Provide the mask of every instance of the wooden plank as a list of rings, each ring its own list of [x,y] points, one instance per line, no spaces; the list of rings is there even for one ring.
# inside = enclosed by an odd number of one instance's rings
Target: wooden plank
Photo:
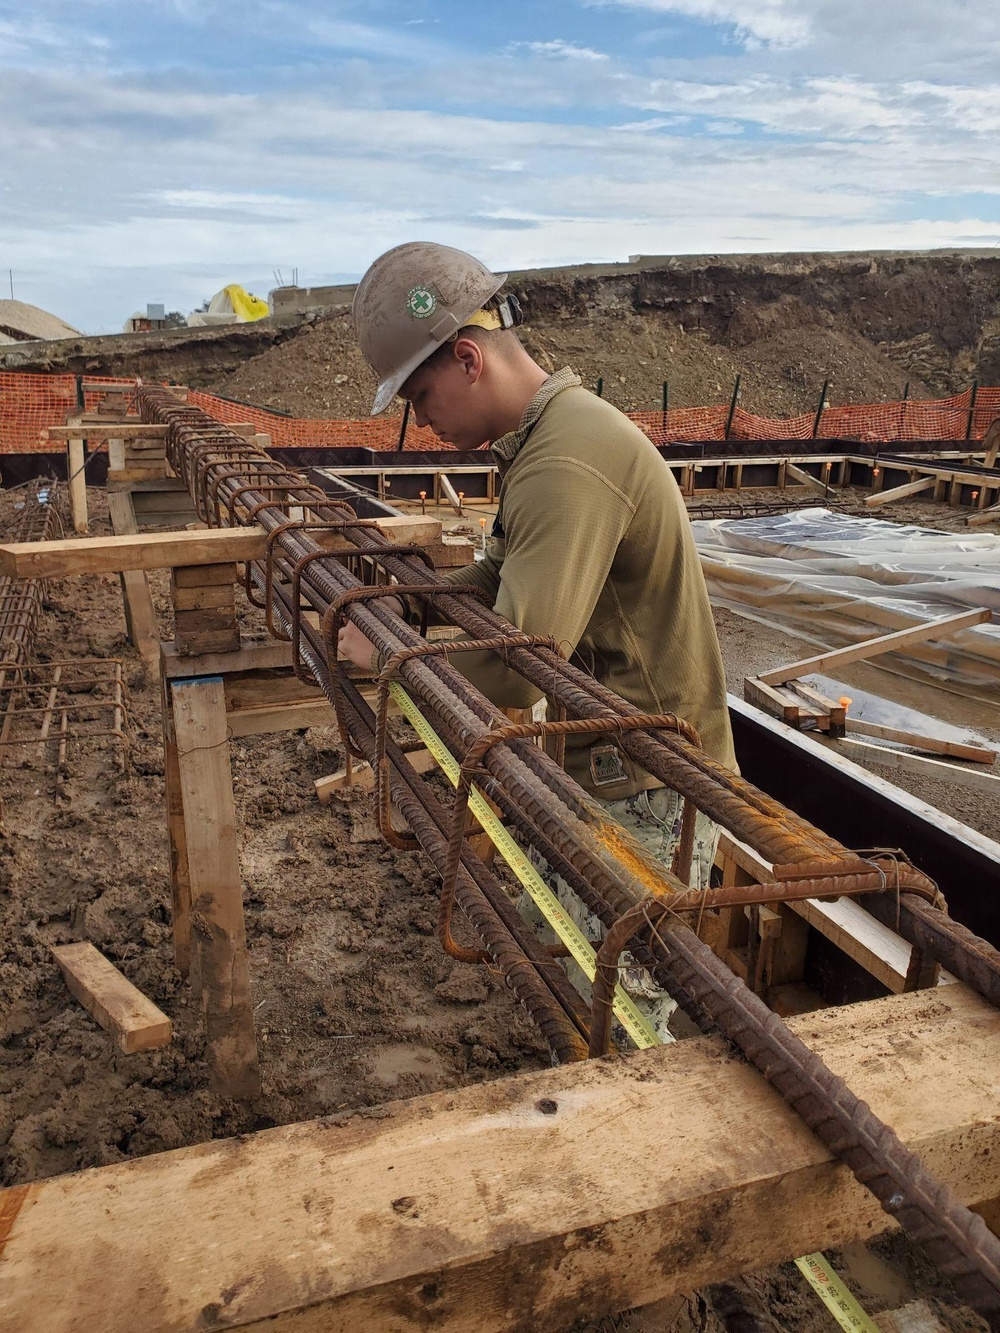
[[[835,747],[848,747],[851,754],[865,762],[872,762],[896,771],[913,773],[926,777],[938,777],[953,785],[982,792],[1000,801],[1000,776],[961,766],[957,764],[912,753],[907,753],[847,737],[839,740],[832,740],[816,735],[817,742]]]
[[[312,701],[288,704],[263,705],[256,708],[243,709],[228,714],[230,734],[235,738],[275,732],[298,730],[319,726],[336,726],[337,722],[334,709],[325,698]]]
[[[155,667],[159,660],[159,629],[146,572],[137,570],[127,570],[120,574],[123,601],[128,637],[146,662]],[[127,492],[115,492],[108,495],[109,513],[116,535],[135,535],[137,528],[131,498]]]
[[[564,1328],[583,1313],[592,1320],[815,1250],[838,1248],[894,1226],[872,1196],[829,1156],[772,1088],[719,1041],[699,1038],[645,1051],[461,1087],[358,1114],[278,1128],[42,1181],[0,1194],[0,1214],[10,1218],[0,1290],[0,1323],[21,1333],[175,1333],[191,1329],[268,1329],[270,1333],[329,1333],[433,1327],[437,1333]],[[960,984],[792,1018],[788,1024],[968,1204],[1000,1195],[1000,1012]]]
[[[830,941],[894,993],[902,992],[907,977],[912,951],[911,945],[871,915],[859,904],[846,897],[835,902],[812,899],[787,903],[787,908]],[[737,865],[751,877],[750,882],[768,883],[774,880],[772,865],[752,849],[723,830],[718,847],[719,856]],[[940,984],[956,980],[951,975],[942,971]]]
[[[867,507],[877,507],[895,500],[918,494],[934,488],[936,481],[934,476],[920,478],[894,488],[869,495],[864,502]]]
[[[984,467],[991,469],[996,467],[998,454],[1000,450],[1000,417],[997,417],[990,425],[985,433],[982,441],[984,452]]]
[[[223,628],[211,628],[199,630],[186,630],[179,628],[174,642],[178,655],[201,659],[207,655],[218,654],[232,655],[239,651],[241,644],[239,629],[236,624]],[[203,674],[204,669],[200,668],[196,674]],[[180,613],[185,615],[194,613]]]
[[[212,585],[205,587],[178,587],[173,590],[172,599],[175,611],[210,610],[228,610],[235,615],[235,589],[233,583]]]
[[[121,1051],[128,1054],[155,1049],[168,1044],[172,1037],[171,1020],[132,984],[123,974],[88,941],[52,947],[51,951],[72,994],[95,1020],[110,1034]]]
[[[191,977],[192,988],[197,995],[201,993],[200,976],[192,976],[191,921],[191,888],[184,823],[184,808],[168,679],[163,671],[163,658],[161,653],[161,710],[163,737],[165,797],[170,867],[172,906],[171,918],[175,964],[182,977]]]
[[[926,640],[946,637],[962,629],[986,622],[991,619],[991,612],[985,608],[960,613],[863,641],[845,648],[834,650],[761,673],[757,679],[765,685],[776,686],[800,677],[817,673],[828,674],[830,670]]]
[[[440,519],[422,516],[401,515],[397,517],[378,518],[378,530],[395,542],[401,544],[439,544],[442,540],[442,523]]]
[[[757,677],[746,677],[744,681],[744,698],[767,712],[792,726],[797,726],[800,714],[799,704],[762,681]]]
[[[265,530],[256,526],[245,528],[207,529],[170,533],[153,533],[85,539],[70,539],[33,543],[0,544],[0,573],[15,578],[69,577],[87,573],[114,573],[129,570],[144,570],[260,559],[264,555]]]
[[[969,515],[966,519],[966,526],[973,527],[984,525],[988,523],[1000,521],[1000,504],[997,504]]]
[[[161,644],[161,668],[165,677],[169,680],[203,675],[207,676],[290,667],[292,660],[290,643],[283,641],[272,641],[241,646],[239,651],[205,655],[194,661],[180,653],[174,643],[168,641]]]
[[[147,570],[263,559],[265,551],[265,529],[256,526],[243,528],[202,529],[167,533],[143,533],[129,536],[63,540],[33,543],[11,543],[0,545],[0,574],[23,578],[66,577],[88,573],[113,573],[131,569]],[[468,564],[475,558],[472,543],[428,542],[426,548],[437,569]],[[336,538],[335,549],[357,551],[353,544]]]
[[[457,515],[463,516],[463,507],[456,490],[448,477],[443,471],[438,474],[438,480],[441,488],[444,492],[449,503]]]
[[[43,439],[54,440],[66,440],[80,436],[94,442],[115,439],[131,440],[136,437],[162,440],[166,438],[168,427],[164,425],[144,423],[134,419],[129,422],[103,422],[99,423],[87,422],[57,426],[50,426],[43,429],[41,435]]]
[[[260,1083],[251,1001],[241,884],[223,683],[220,676],[176,681],[170,686],[191,890],[192,947],[198,958],[207,1033],[206,1055],[210,1068],[212,1089],[226,1096],[245,1099],[259,1095]]]
[[[69,500],[72,524],[75,532],[83,534],[89,532],[85,473],[86,453],[83,438],[74,437],[67,441],[67,472]],[[49,543],[36,543],[39,547]]]
[[[993,764],[997,756],[997,751],[980,746],[947,740],[870,722],[863,719],[848,718],[846,726],[848,732],[891,741],[914,748],[989,765]]]
[[[317,798],[321,804],[328,805],[334,791],[343,789],[350,786],[369,791],[374,789],[374,774],[370,764],[364,761],[353,761],[350,776],[345,766],[332,774],[314,781]],[[406,760],[416,773],[423,774],[434,771],[437,766],[433,756],[425,749],[407,753]]]
[[[789,461],[786,464],[786,471],[787,475],[809,489],[822,495],[826,496],[834,493],[833,488],[818,479],[801,467]]]
[[[171,577],[172,589],[206,588],[212,586],[233,586],[237,580],[238,572],[235,562],[221,562],[217,564],[209,564],[190,566],[180,566],[173,568]]]
[[[833,734],[843,734],[846,723],[846,707],[837,700],[833,700],[799,680],[793,680],[787,683],[792,691],[820,711],[822,716],[819,723],[820,729],[828,729]]]
[[[189,497],[188,487],[182,479],[177,477],[164,477],[156,479],[149,479],[132,483],[123,483],[121,488],[126,488],[133,492],[135,496],[141,495],[146,496],[174,493]],[[109,485],[113,481],[109,478]]]

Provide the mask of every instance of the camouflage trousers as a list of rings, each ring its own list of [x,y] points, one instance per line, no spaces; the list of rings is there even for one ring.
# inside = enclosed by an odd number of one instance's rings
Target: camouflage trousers
[[[669,868],[680,834],[682,799],[672,789],[661,787],[614,802],[600,802],[610,815],[626,828],[655,858]],[[662,1041],[673,1041],[668,1025],[677,1004],[653,979],[647,970],[633,962],[629,953],[622,954],[621,982]],[[605,931],[600,919],[590,912],[566,882],[535,854],[534,860],[542,877],[586,936],[592,941],[603,938]],[[696,818],[690,887],[701,888],[708,886],[719,835],[719,827],[699,811]],[[541,930],[541,937],[547,942],[554,942],[556,937],[529,896],[524,893],[519,906],[520,914]],[[570,958],[564,964],[570,979],[588,1004],[591,997],[591,983],[576,963]],[[612,1035],[619,1047],[628,1048],[628,1038],[615,1022]]]

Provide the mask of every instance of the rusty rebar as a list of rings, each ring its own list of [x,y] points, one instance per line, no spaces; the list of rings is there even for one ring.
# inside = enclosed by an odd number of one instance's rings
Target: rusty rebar
[[[832,1152],[841,1157],[954,1282],[961,1296],[995,1320],[1000,1310],[1000,1246],[984,1225],[929,1176],[918,1159],[671,913],[629,945],[640,961],[650,957],[656,975],[696,1017],[718,1027],[783,1094]],[[513,815],[534,844],[608,927],[648,895],[648,860],[631,861],[629,844],[564,772],[526,739],[515,739],[484,756],[484,792]],[[620,736],[622,747],[645,768],[775,864],[843,859],[846,851],[830,838],[704,755],[688,739],[636,731]],[[400,673],[454,753],[462,754],[500,719],[497,711],[443,659],[412,659]],[[258,468],[260,453],[162,391],[143,389],[139,395],[142,416],[167,422],[170,464],[189,481],[213,452]],[[638,711],[545,648],[512,648],[510,664],[532,683],[558,700],[571,719],[635,715]],[[441,867],[448,842],[415,793],[422,784],[401,755],[386,742],[401,809],[421,844]],[[551,958],[530,960],[526,944],[501,964],[513,989],[529,971],[535,980],[527,999],[565,1042],[566,1010],[551,1000]],[[299,588],[304,602],[322,615],[358,582],[334,557],[312,560]],[[357,603],[347,614],[382,654],[415,646],[415,633],[383,605]],[[285,499],[271,507],[244,491],[229,508],[235,522],[252,509],[258,522],[271,531],[297,504],[316,504],[306,481],[292,476]],[[354,545],[405,586],[428,578],[400,551],[361,527],[349,534]],[[375,719],[352,685],[343,680],[345,731],[367,758],[375,759]],[[512,630],[495,612],[472,608],[464,598],[443,594],[438,606],[476,638]],[[303,663],[330,695],[335,667],[314,628],[302,623],[298,647]],[[487,900],[476,880],[481,864],[462,838],[458,883],[470,921]],[[277,539],[283,573],[317,549],[305,533],[286,532]],[[666,906],[678,886],[662,867],[654,877]],[[484,937],[494,926],[481,919],[473,923],[491,953],[501,945]],[[232,482],[222,477],[217,488],[220,507]],[[291,619],[299,616],[298,599],[286,604]],[[276,598],[288,595],[285,584],[273,588]]]

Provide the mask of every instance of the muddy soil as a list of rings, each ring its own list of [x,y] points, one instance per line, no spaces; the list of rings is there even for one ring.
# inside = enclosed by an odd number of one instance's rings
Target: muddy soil
[[[34,750],[7,755],[0,776],[5,831],[0,847],[0,1184],[11,1185],[238,1133],[546,1066],[548,1054],[534,1028],[489,970],[453,963],[443,955],[434,934],[437,881],[421,855],[392,852],[377,837],[367,796],[344,791],[325,809],[317,804],[312,783],[343,763],[336,733],[325,728],[231,742],[251,972],[264,1087],[260,1101],[250,1109],[209,1093],[199,1017],[173,964],[158,685],[127,644],[118,583],[112,576],[50,582],[36,648],[39,661],[78,656],[120,657],[125,663],[133,735],[130,772],[122,775],[107,745],[70,746],[59,796],[50,761]],[[829,1319],[791,1264],[602,1326],[655,1330],[826,1329]],[[174,1021],[175,1040],[162,1051],[125,1057],[68,994],[49,953],[50,945],[89,939]],[[892,1278],[870,1264],[859,1275],[841,1258],[858,1294],[872,1311],[901,1303],[866,1283],[931,1296],[946,1329],[976,1328],[903,1242],[890,1236],[875,1245]],[[794,657],[801,646],[722,611],[717,618],[733,689],[740,690],[743,674]],[[967,794],[939,793],[941,806],[989,831],[987,817],[961,807]],[[166,575],[154,575],[154,598],[165,634],[170,624]],[[103,495],[89,495],[94,532],[109,532]],[[10,523],[16,492],[0,492],[0,532]],[[251,635],[260,627],[248,608],[244,619]]]

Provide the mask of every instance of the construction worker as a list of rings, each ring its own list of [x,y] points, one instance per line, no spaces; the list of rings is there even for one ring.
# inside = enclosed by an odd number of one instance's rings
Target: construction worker
[[[397,394],[409,401],[416,421],[459,450],[490,445],[502,478],[499,507],[484,560],[446,574],[450,582],[484,588],[497,611],[526,633],[552,636],[575,662],[644,713],[675,713],[695,727],[708,754],[735,769],[721,657],[700,564],[681,495],[670,469],[641,430],[613,406],[589,392],[568,368],[549,375],[531,358],[514,332],[521,318],[517,300],[502,290],[506,275],[495,275],[469,254],[438,244],[411,242],[377,258],[356,289],[353,311],[361,351],[380,379],[372,415],[387,409]],[[681,798],[642,769],[608,735],[571,738],[567,748],[567,771],[668,866],[680,831]],[[454,655],[452,664],[500,708],[527,708],[542,694],[490,652]],[[691,886],[707,886],[719,830],[699,814]],[[378,653],[355,626],[341,633],[340,655],[368,668]],[[647,997],[657,1019],[665,1023],[670,1008],[648,977],[637,968],[625,987]],[[552,884],[586,929],[601,933],[567,886],[550,872]]]

